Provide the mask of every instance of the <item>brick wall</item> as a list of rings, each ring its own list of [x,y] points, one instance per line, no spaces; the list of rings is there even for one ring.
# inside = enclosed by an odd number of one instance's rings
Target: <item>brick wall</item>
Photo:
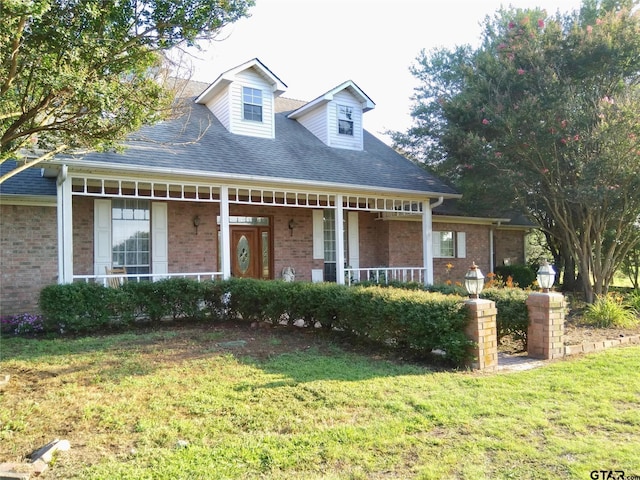
[[[72,200],[73,210],[72,222],[73,226],[73,273],[79,275],[92,275],[94,267],[94,198],[74,196]]]
[[[219,271],[217,250],[218,234],[216,217],[219,213],[219,204],[181,202],[168,202],[169,250],[169,272],[208,271]],[[296,271],[296,279],[310,281],[312,268],[323,268],[323,260],[313,260],[313,234],[312,209],[301,208],[237,205],[230,205],[230,215],[267,216],[271,218],[275,245],[273,262],[274,278],[280,278],[283,267],[292,266]],[[422,223],[413,221],[379,221],[374,213],[359,212],[360,267],[389,266],[422,266]],[[438,283],[446,280],[461,281],[471,262],[475,261],[485,275],[489,272],[489,226],[433,222],[434,231],[466,231],[466,258],[434,258],[434,281]],[[74,197],[74,272],[78,274],[93,274],[93,198]],[[503,257],[517,258],[519,263],[524,260],[523,232],[507,230],[497,230],[494,234],[497,264],[501,264]],[[192,218],[197,215],[201,218],[197,236]],[[295,226],[292,232],[288,227],[290,219],[294,221]],[[449,262],[452,266],[448,274],[446,266]]]
[[[526,232],[515,230],[495,230],[494,235],[495,265],[503,265],[505,259],[509,258],[512,265],[513,264],[524,264],[525,260],[524,243]]]
[[[388,237],[389,266],[404,266],[419,267],[423,265],[422,246],[422,222],[410,221],[388,221],[389,236]]]
[[[50,207],[34,206],[0,205],[0,315],[9,315],[21,313],[34,313],[38,311],[37,304],[40,290],[45,286],[57,282],[57,219],[55,205]]]
[[[489,271],[490,264],[489,241],[490,230],[488,225],[461,224],[433,222],[433,232],[440,231],[466,232],[466,254],[465,258],[434,258],[434,283],[442,283],[448,280],[463,283],[464,276],[472,262],[475,262],[485,276]],[[452,269],[447,269],[448,264],[452,265]]]
[[[209,272],[218,271],[218,258],[217,254],[218,232],[216,219],[219,214],[219,205],[211,203],[185,202],[168,202],[168,219],[168,273],[198,272]],[[195,216],[199,217],[200,223],[197,229],[192,223]]]
[[[371,213],[359,212],[359,243],[360,267],[364,268],[367,267],[388,266],[389,262],[389,222],[376,220],[377,214]]]

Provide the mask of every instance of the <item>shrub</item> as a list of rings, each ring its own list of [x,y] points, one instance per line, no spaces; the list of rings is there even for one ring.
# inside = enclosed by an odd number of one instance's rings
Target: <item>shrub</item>
[[[116,290],[96,283],[74,283],[61,285],[51,285],[44,288],[40,293],[39,304],[45,319],[44,326],[47,331],[73,332],[74,333],[85,332],[105,327],[114,315],[114,311],[107,307],[114,304],[113,300]]]
[[[155,292],[159,297],[164,305],[167,313],[175,320],[182,318],[197,319],[202,316],[203,306],[202,302],[203,292],[201,284],[197,281],[183,278],[171,278],[154,282]]]
[[[495,273],[500,277],[505,280],[511,277],[514,285],[524,289],[525,288],[531,287],[536,279],[536,272],[527,265],[504,265],[495,267]]]
[[[638,320],[636,313],[624,304],[624,298],[618,294],[613,293],[603,296],[598,296],[593,304],[587,305],[583,315],[583,323],[603,328],[615,327],[624,328],[631,328],[637,326]]]
[[[640,290],[634,290],[630,292],[625,296],[625,302],[634,312],[635,310],[636,315],[640,315]]]
[[[201,283],[201,291],[204,311],[208,313],[209,318],[213,320],[226,320],[229,316],[229,306],[230,296],[228,293],[227,282],[221,281],[214,281],[208,280]]]
[[[479,297],[493,301],[496,304],[497,312],[496,320],[498,341],[504,337],[509,335],[513,336],[514,340],[522,340],[526,349],[527,332],[529,321],[528,310],[526,302],[529,293],[519,288],[490,288],[482,291]]]
[[[171,311],[162,294],[161,289],[160,282],[140,281],[142,282],[128,282],[117,289],[118,295],[123,301],[122,305],[128,309],[127,315],[135,319],[143,319],[153,322],[157,322],[170,315]]]
[[[435,348],[446,352],[445,358],[458,365],[466,360],[471,343],[463,333],[468,320],[461,297],[417,290],[393,288],[389,286],[353,287],[331,283],[312,283],[235,279],[199,283],[193,280],[169,279],[156,282],[128,282],[120,288],[107,288],[97,284],[52,285],[41,292],[41,305],[49,330],[59,331],[84,332],[107,326],[121,328],[142,317],[157,321],[169,316],[174,319],[203,317],[206,312],[213,319],[236,318],[251,322],[292,323],[302,318],[306,325],[319,325],[329,330],[338,329],[378,344],[412,351],[419,355],[429,355]]]

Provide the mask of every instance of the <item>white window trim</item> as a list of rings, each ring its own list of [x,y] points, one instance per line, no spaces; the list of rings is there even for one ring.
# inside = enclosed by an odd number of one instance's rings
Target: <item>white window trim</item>
[[[447,259],[452,258],[466,258],[466,232],[462,231],[455,231],[447,230],[445,231],[433,231],[432,236],[433,258],[443,258]],[[442,233],[451,233],[453,240],[453,255],[442,255],[440,241]]]
[[[338,134],[350,137],[355,137],[355,132],[354,109],[353,107],[347,105],[337,104],[337,128]],[[340,131],[340,121],[349,122],[351,125],[350,133],[345,133]],[[343,108],[345,113],[342,113]]]
[[[262,90],[255,88],[247,86],[242,86],[242,115],[241,117],[243,121],[251,122],[264,123],[264,101],[263,94]],[[260,120],[250,118],[246,118],[245,113],[245,105],[255,106],[260,107]],[[260,92],[260,103],[250,102],[245,100],[245,90],[251,90],[250,94],[253,100],[255,96],[254,92]]]

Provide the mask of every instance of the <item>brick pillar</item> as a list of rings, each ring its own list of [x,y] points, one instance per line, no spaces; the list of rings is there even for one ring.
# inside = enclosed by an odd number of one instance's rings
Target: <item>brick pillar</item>
[[[527,351],[529,356],[534,358],[547,359],[559,358],[564,356],[564,345],[563,341],[564,329],[565,299],[563,294],[552,292],[550,293],[531,293],[526,302],[529,314],[529,324],[527,334]]]
[[[497,351],[497,339],[496,318],[497,310],[494,302],[483,299],[471,299],[464,302],[468,309],[470,320],[468,325],[465,330],[466,336],[476,344],[471,351],[473,359],[469,365],[472,369],[489,371],[495,370],[498,364]]]

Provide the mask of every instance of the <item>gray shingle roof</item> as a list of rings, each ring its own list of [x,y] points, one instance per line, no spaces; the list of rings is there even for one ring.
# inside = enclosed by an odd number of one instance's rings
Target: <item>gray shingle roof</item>
[[[298,122],[287,118],[288,111],[275,114],[276,139],[266,139],[229,133],[205,106],[189,102],[186,114],[177,119],[144,128],[130,138],[123,153],[94,153],[83,156],[83,160],[105,164],[151,168],[158,171],[173,169],[201,174],[232,176],[238,179],[259,177],[276,180],[282,179],[323,184],[330,183],[380,189],[406,190],[449,195],[458,193],[442,181],[411,162],[368,132],[364,132],[364,152],[328,147]]]
[[[0,185],[0,195],[24,195],[47,196],[55,196],[57,191],[56,182],[56,178],[46,178],[42,177],[40,168],[29,168],[10,178]],[[17,162],[11,160],[3,162],[0,166],[0,176],[16,168]]]

